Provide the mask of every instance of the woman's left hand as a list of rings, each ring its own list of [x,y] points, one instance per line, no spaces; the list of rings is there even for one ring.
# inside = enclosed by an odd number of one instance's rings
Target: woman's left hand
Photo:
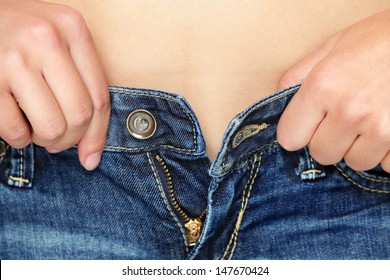
[[[325,165],[336,163],[343,159],[351,168],[359,171],[371,169],[380,164],[385,171],[390,173],[390,9],[359,22],[332,36],[317,50],[305,58],[291,69],[282,77],[279,87],[283,88],[301,83],[302,85],[287,107],[280,120],[277,130],[277,138],[282,147],[290,151],[297,150],[309,144],[310,155],[318,162]]]

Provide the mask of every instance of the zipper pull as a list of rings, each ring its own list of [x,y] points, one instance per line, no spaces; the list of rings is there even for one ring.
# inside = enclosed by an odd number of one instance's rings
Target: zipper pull
[[[200,219],[196,218],[192,219],[190,219],[186,224],[185,222],[185,226],[187,229],[187,239],[189,246],[194,246],[197,242],[199,238],[202,228],[202,222]]]

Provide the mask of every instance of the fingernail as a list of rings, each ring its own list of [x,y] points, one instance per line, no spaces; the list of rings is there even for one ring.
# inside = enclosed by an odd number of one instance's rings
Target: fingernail
[[[84,167],[86,170],[91,171],[95,169],[99,164],[101,159],[101,152],[97,152],[97,153],[92,154],[89,156],[87,158],[85,162]]]

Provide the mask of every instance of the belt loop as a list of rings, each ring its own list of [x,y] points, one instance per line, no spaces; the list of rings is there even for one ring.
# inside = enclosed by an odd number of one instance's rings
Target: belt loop
[[[327,176],[326,175],[326,174],[323,166],[317,162],[310,156],[307,146],[299,151],[299,164],[298,168],[295,169],[297,175],[300,175],[302,181],[303,180],[313,180]]]
[[[8,181],[8,185],[21,188],[31,188],[33,179],[34,169],[34,155],[33,144],[29,144],[28,146],[22,149],[18,149],[10,148],[8,157],[9,159],[9,168],[7,173]]]

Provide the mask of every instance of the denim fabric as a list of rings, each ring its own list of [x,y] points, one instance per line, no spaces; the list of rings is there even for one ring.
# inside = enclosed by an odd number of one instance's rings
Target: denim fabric
[[[354,172],[343,161],[333,166],[321,166],[311,158],[306,148],[296,152],[286,152],[276,141],[276,125],[281,114],[298,87],[296,86],[277,93],[254,104],[233,119],[227,129],[217,159],[212,163],[205,153],[205,143],[196,117],[187,102],[180,96],[153,90],[110,87],[112,106],[112,113],[107,143],[100,166],[92,172],[83,169],[77,160],[77,150],[73,148],[57,154],[50,154],[40,147],[31,145],[23,149],[13,149],[3,143],[0,153],[0,259],[390,259],[390,176],[379,168],[369,172]],[[126,124],[128,115],[136,109],[147,110],[155,117],[157,128],[155,134],[147,139],[137,139],[130,135]],[[185,217],[198,218],[203,222],[201,234],[195,245],[190,244]]]

